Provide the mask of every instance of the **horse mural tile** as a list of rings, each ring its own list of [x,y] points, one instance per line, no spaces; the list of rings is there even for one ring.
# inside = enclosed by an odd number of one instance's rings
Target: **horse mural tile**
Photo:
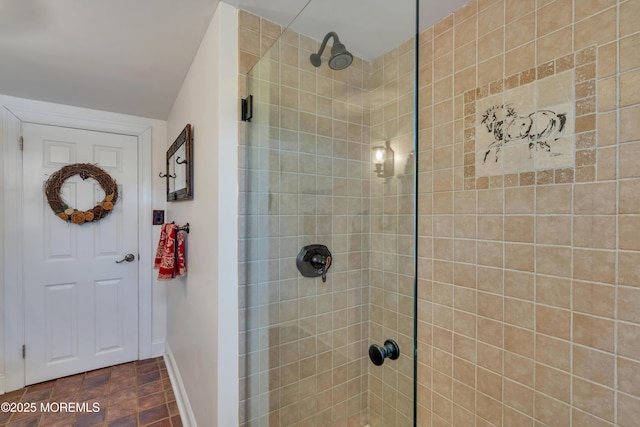
[[[569,168],[575,166],[574,85],[573,70],[543,78],[502,93],[488,96],[477,101],[475,110],[476,128],[475,168],[477,177],[551,169]]]

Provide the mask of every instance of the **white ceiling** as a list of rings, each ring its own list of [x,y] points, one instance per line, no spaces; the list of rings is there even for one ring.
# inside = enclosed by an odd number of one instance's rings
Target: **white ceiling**
[[[0,0],[0,94],[161,119],[166,118],[219,0]],[[347,48],[355,54],[368,59],[377,56],[411,37],[414,26],[414,0],[288,0],[227,0],[231,4],[287,26],[305,5],[309,4],[292,25],[293,29],[320,40],[328,31],[336,31]],[[420,28],[427,28],[470,0],[420,0]]]

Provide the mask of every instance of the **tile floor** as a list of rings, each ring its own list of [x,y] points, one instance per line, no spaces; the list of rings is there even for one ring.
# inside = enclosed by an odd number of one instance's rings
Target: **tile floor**
[[[136,361],[37,384],[15,391],[0,396],[0,404],[5,403],[12,404],[14,409],[20,409],[19,404],[31,408],[35,407],[38,412],[10,412],[0,411],[0,427],[88,427],[92,426],[111,427],[135,427],[139,426],[158,427],[182,427],[175,398],[163,359],[160,357],[141,361]],[[55,411],[61,403],[78,403],[80,411]],[[84,402],[90,410],[94,404],[100,405],[97,412],[82,411]],[[48,402],[51,409],[40,412],[41,405]]]

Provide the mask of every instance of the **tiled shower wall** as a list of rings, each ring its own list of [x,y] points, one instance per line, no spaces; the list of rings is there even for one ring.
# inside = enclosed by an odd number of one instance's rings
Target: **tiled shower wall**
[[[247,190],[241,194],[241,333],[241,418],[243,425],[387,426],[412,426],[413,377],[414,171],[413,135],[414,43],[413,39],[368,63],[357,58],[347,70],[334,72],[325,65],[317,69],[309,65],[309,56],[320,43],[287,30],[277,42],[282,28],[241,10],[240,15],[240,72],[250,72],[250,79],[240,76],[241,98],[253,93],[256,113],[251,126],[241,125],[240,160],[247,168],[240,171],[241,187]],[[312,243],[326,244],[335,256],[325,284],[318,279],[301,278],[295,267],[295,257],[300,247]],[[371,162],[372,146],[383,145],[387,139],[395,152],[395,177],[385,179],[376,177]],[[401,358],[377,368],[370,363],[366,352],[371,343],[383,344],[386,338],[394,338],[401,347]]]
[[[320,46],[317,42],[287,29],[279,39],[280,28],[256,16],[240,12],[241,72],[251,75],[239,85],[254,97],[254,117],[250,126],[240,125],[247,137],[241,136],[240,158],[246,169],[241,170],[241,241],[241,376],[241,424],[255,426],[366,425],[367,387],[368,292],[369,204],[369,110],[365,105],[364,87],[369,65],[356,58],[347,71],[333,72],[326,65],[317,69],[310,64],[308,56]],[[324,284],[320,278],[303,278],[296,268],[296,256],[302,247],[310,244],[324,244],[332,251],[333,261]],[[251,69],[261,55],[262,59]]]
[[[419,189],[419,309],[418,426],[637,426],[640,415],[640,151],[640,0],[476,0],[420,34]],[[499,137],[483,118],[489,111],[503,114],[505,105],[511,105],[520,121],[541,110],[553,111],[558,124],[566,117],[562,131],[548,140],[549,151],[535,139]],[[525,132],[531,136],[551,122],[538,122]]]
[[[387,338],[395,339],[400,349],[401,357],[394,361],[388,360],[380,368],[368,363],[369,375],[368,392],[369,423],[372,427],[393,426],[411,426],[413,419],[413,401],[414,275],[415,189],[414,120],[415,40],[411,40],[373,60],[369,82],[369,97],[371,108],[371,147],[384,146],[387,140],[394,151],[394,177],[378,177],[369,163],[371,185],[370,200],[371,241],[370,254],[370,312],[369,323],[370,343],[382,345]]]

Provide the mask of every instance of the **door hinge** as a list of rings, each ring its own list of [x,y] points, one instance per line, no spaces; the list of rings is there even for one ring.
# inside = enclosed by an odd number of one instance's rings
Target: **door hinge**
[[[23,151],[24,147],[24,140],[23,136],[20,136],[19,144],[20,150],[21,151]]]
[[[25,359],[26,357],[26,345],[23,345],[22,348],[22,358]]]
[[[254,96],[250,95],[248,97],[241,100],[242,101],[241,106],[242,106],[241,117],[242,121],[250,122],[253,116],[253,97]]]

